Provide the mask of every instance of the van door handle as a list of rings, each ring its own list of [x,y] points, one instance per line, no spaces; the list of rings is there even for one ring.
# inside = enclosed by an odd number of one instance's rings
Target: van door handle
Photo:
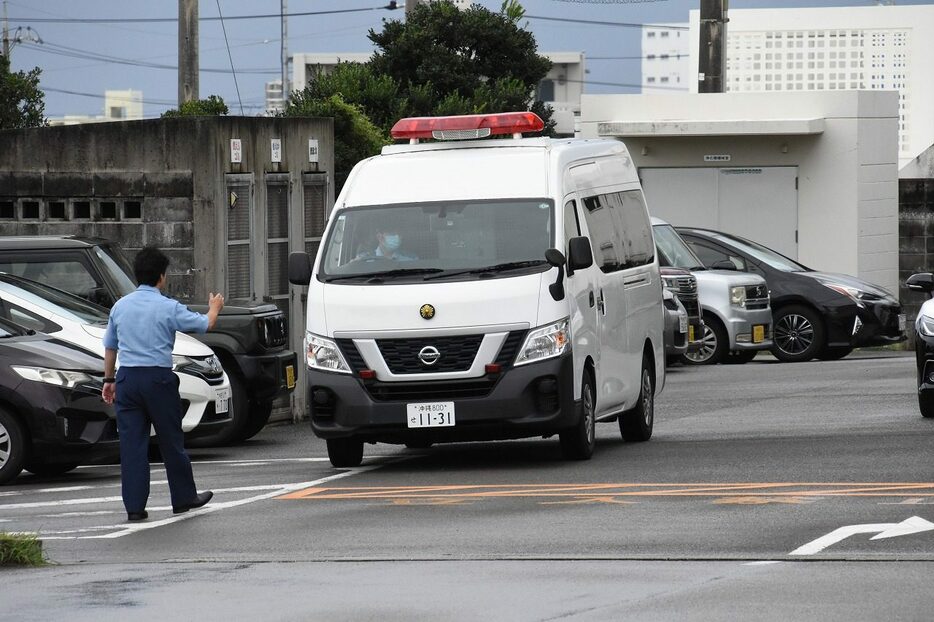
[[[591,290],[589,293],[589,305],[591,309],[595,306],[595,299],[594,292]]]
[[[600,291],[600,295],[597,304],[599,311],[604,315],[606,314],[605,301],[603,291],[601,287]]]

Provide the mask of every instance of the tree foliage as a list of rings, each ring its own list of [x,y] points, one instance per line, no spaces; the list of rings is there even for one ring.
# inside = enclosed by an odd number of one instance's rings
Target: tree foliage
[[[161,115],[163,118],[174,117],[197,116],[219,116],[228,114],[229,110],[223,99],[219,96],[215,95],[211,95],[205,99],[193,100],[182,103],[178,109],[172,109],[165,112]]]
[[[39,87],[39,77],[42,71],[37,67],[27,72],[22,71],[16,72],[11,71],[9,59],[0,55],[0,129],[16,129],[42,126],[47,124],[47,120],[44,115],[45,108],[43,91]]]
[[[352,167],[359,161],[378,153],[383,146],[389,143],[388,137],[380,129],[376,127],[357,105],[348,103],[338,92],[325,97],[321,97],[306,91],[293,93],[282,115],[292,117],[334,117],[335,151],[335,176],[336,188],[338,193]]]

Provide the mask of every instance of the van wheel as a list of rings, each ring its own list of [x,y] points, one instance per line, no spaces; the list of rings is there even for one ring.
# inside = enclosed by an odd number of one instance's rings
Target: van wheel
[[[681,360],[687,364],[700,365],[716,364],[722,361],[728,350],[729,345],[726,331],[718,319],[711,314],[705,314],[703,334],[701,347],[695,351],[684,353]]]
[[[919,391],[918,396],[919,408],[921,413],[924,418],[934,418],[934,392],[930,391]]]
[[[644,356],[642,368],[640,386],[640,392],[636,406],[620,415],[618,421],[621,434],[624,441],[631,442],[643,442],[650,439],[653,431],[654,417],[654,381],[649,367],[650,363],[648,358]]]
[[[363,451],[363,440],[352,438],[345,438],[329,439],[326,441],[329,459],[333,467],[355,467],[360,465],[362,461]]]
[[[790,305],[781,308],[773,314],[773,343],[771,351],[775,357],[784,362],[804,362],[815,358],[824,347],[825,341],[824,328],[821,319],[815,311],[808,307],[800,305]]]
[[[585,373],[582,380],[581,399],[581,415],[578,423],[571,428],[560,432],[559,437],[562,454],[566,459],[577,460],[587,460],[591,458],[594,452],[595,446],[595,395],[592,381],[589,374]]]
[[[26,436],[23,427],[15,417],[4,409],[0,409],[0,484],[11,481],[21,473],[26,457]]]

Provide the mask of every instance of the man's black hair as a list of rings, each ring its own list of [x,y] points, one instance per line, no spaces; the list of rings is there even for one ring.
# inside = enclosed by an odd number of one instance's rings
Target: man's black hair
[[[134,272],[137,282],[141,285],[156,286],[162,275],[166,273],[170,260],[161,250],[154,246],[147,246],[138,252],[134,259]]]

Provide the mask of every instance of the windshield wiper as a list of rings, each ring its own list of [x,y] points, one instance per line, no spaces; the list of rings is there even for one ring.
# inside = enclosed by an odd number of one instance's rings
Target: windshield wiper
[[[340,280],[357,279],[381,279],[385,277],[392,277],[423,274],[433,274],[443,272],[441,268],[402,268],[386,271],[374,272],[332,276],[325,278],[325,282],[331,282]]]
[[[479,268],[449,272],[426,278],[423,280],[433,280],[468,274],[483,274],[536,266],[548,263],[544,260],[529,260],[521,261],[507,262]]]

